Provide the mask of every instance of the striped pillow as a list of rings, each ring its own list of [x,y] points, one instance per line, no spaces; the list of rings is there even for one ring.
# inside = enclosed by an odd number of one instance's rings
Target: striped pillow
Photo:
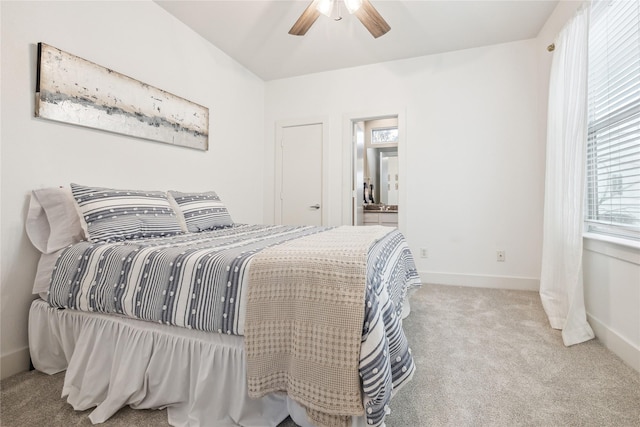
[[[80,214],[86,223],[89,240],[96,242],[109,242],[143,238],[168,236],[182,233],[178,219],[167,198],[165,193],[157,191],[120,190],[107,188],[89,187],[72,183],[71,187],[74,198],[78,205]]]
[[[183,215],[187,230],[190,232],[197,232],[234,226],[234,224],[226,207],[215,192],[211,191],[202,193],[184,193],[176,191],[169,191],[169,195],[173,199],[179,210]]]

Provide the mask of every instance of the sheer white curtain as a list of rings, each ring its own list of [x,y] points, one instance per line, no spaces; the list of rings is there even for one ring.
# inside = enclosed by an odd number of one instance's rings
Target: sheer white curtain
[[[542,265],[540,291],[542,303],[552,328],[561,329],[564,345],[569,346],[594,338],[594,334],[586,319],[583,290],[582,263],[582,245],[584,197],[585,162],[587,135],[587,82],[589,9],[587,3],[579,8],[575,15],[565,26],[556,39],[551,69],[548,114]]]

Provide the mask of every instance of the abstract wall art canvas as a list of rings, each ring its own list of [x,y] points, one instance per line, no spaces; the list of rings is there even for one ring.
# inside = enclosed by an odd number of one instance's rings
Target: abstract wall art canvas
[[[44,43],[38,43],[38,60],[35,111],[37,117],[98,129],[171,144],[204,150],[208,150],[209,109],[202,106],[114,71],[68,53]]]

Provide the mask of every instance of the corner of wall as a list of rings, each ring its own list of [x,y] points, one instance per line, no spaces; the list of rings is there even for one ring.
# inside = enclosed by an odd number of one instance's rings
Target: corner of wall
[[[606,324],[594,316],[587,312],[587,319],[595,334],[597,339],[602,342],[603,345],[627,364],[640,373],[640,348],[636,346],[614,331]]]
[[[1,356],[0,359],[0,381],[6,378],[29,369],[29,365],[30,355],[28,346],[23,348]]]

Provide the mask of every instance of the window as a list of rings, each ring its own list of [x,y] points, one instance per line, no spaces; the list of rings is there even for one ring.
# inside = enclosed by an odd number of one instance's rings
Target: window
[[[388,127],[386,128],[376,128],[372,129],[371,134],[371,143],[374,144],[398,143],[398,127]]]
[[[629,239],[640,240],[640,0],[626,1],[602,1],[593,3],[589,39],[589,90],[586,201],[586,231],[608,234]]]

